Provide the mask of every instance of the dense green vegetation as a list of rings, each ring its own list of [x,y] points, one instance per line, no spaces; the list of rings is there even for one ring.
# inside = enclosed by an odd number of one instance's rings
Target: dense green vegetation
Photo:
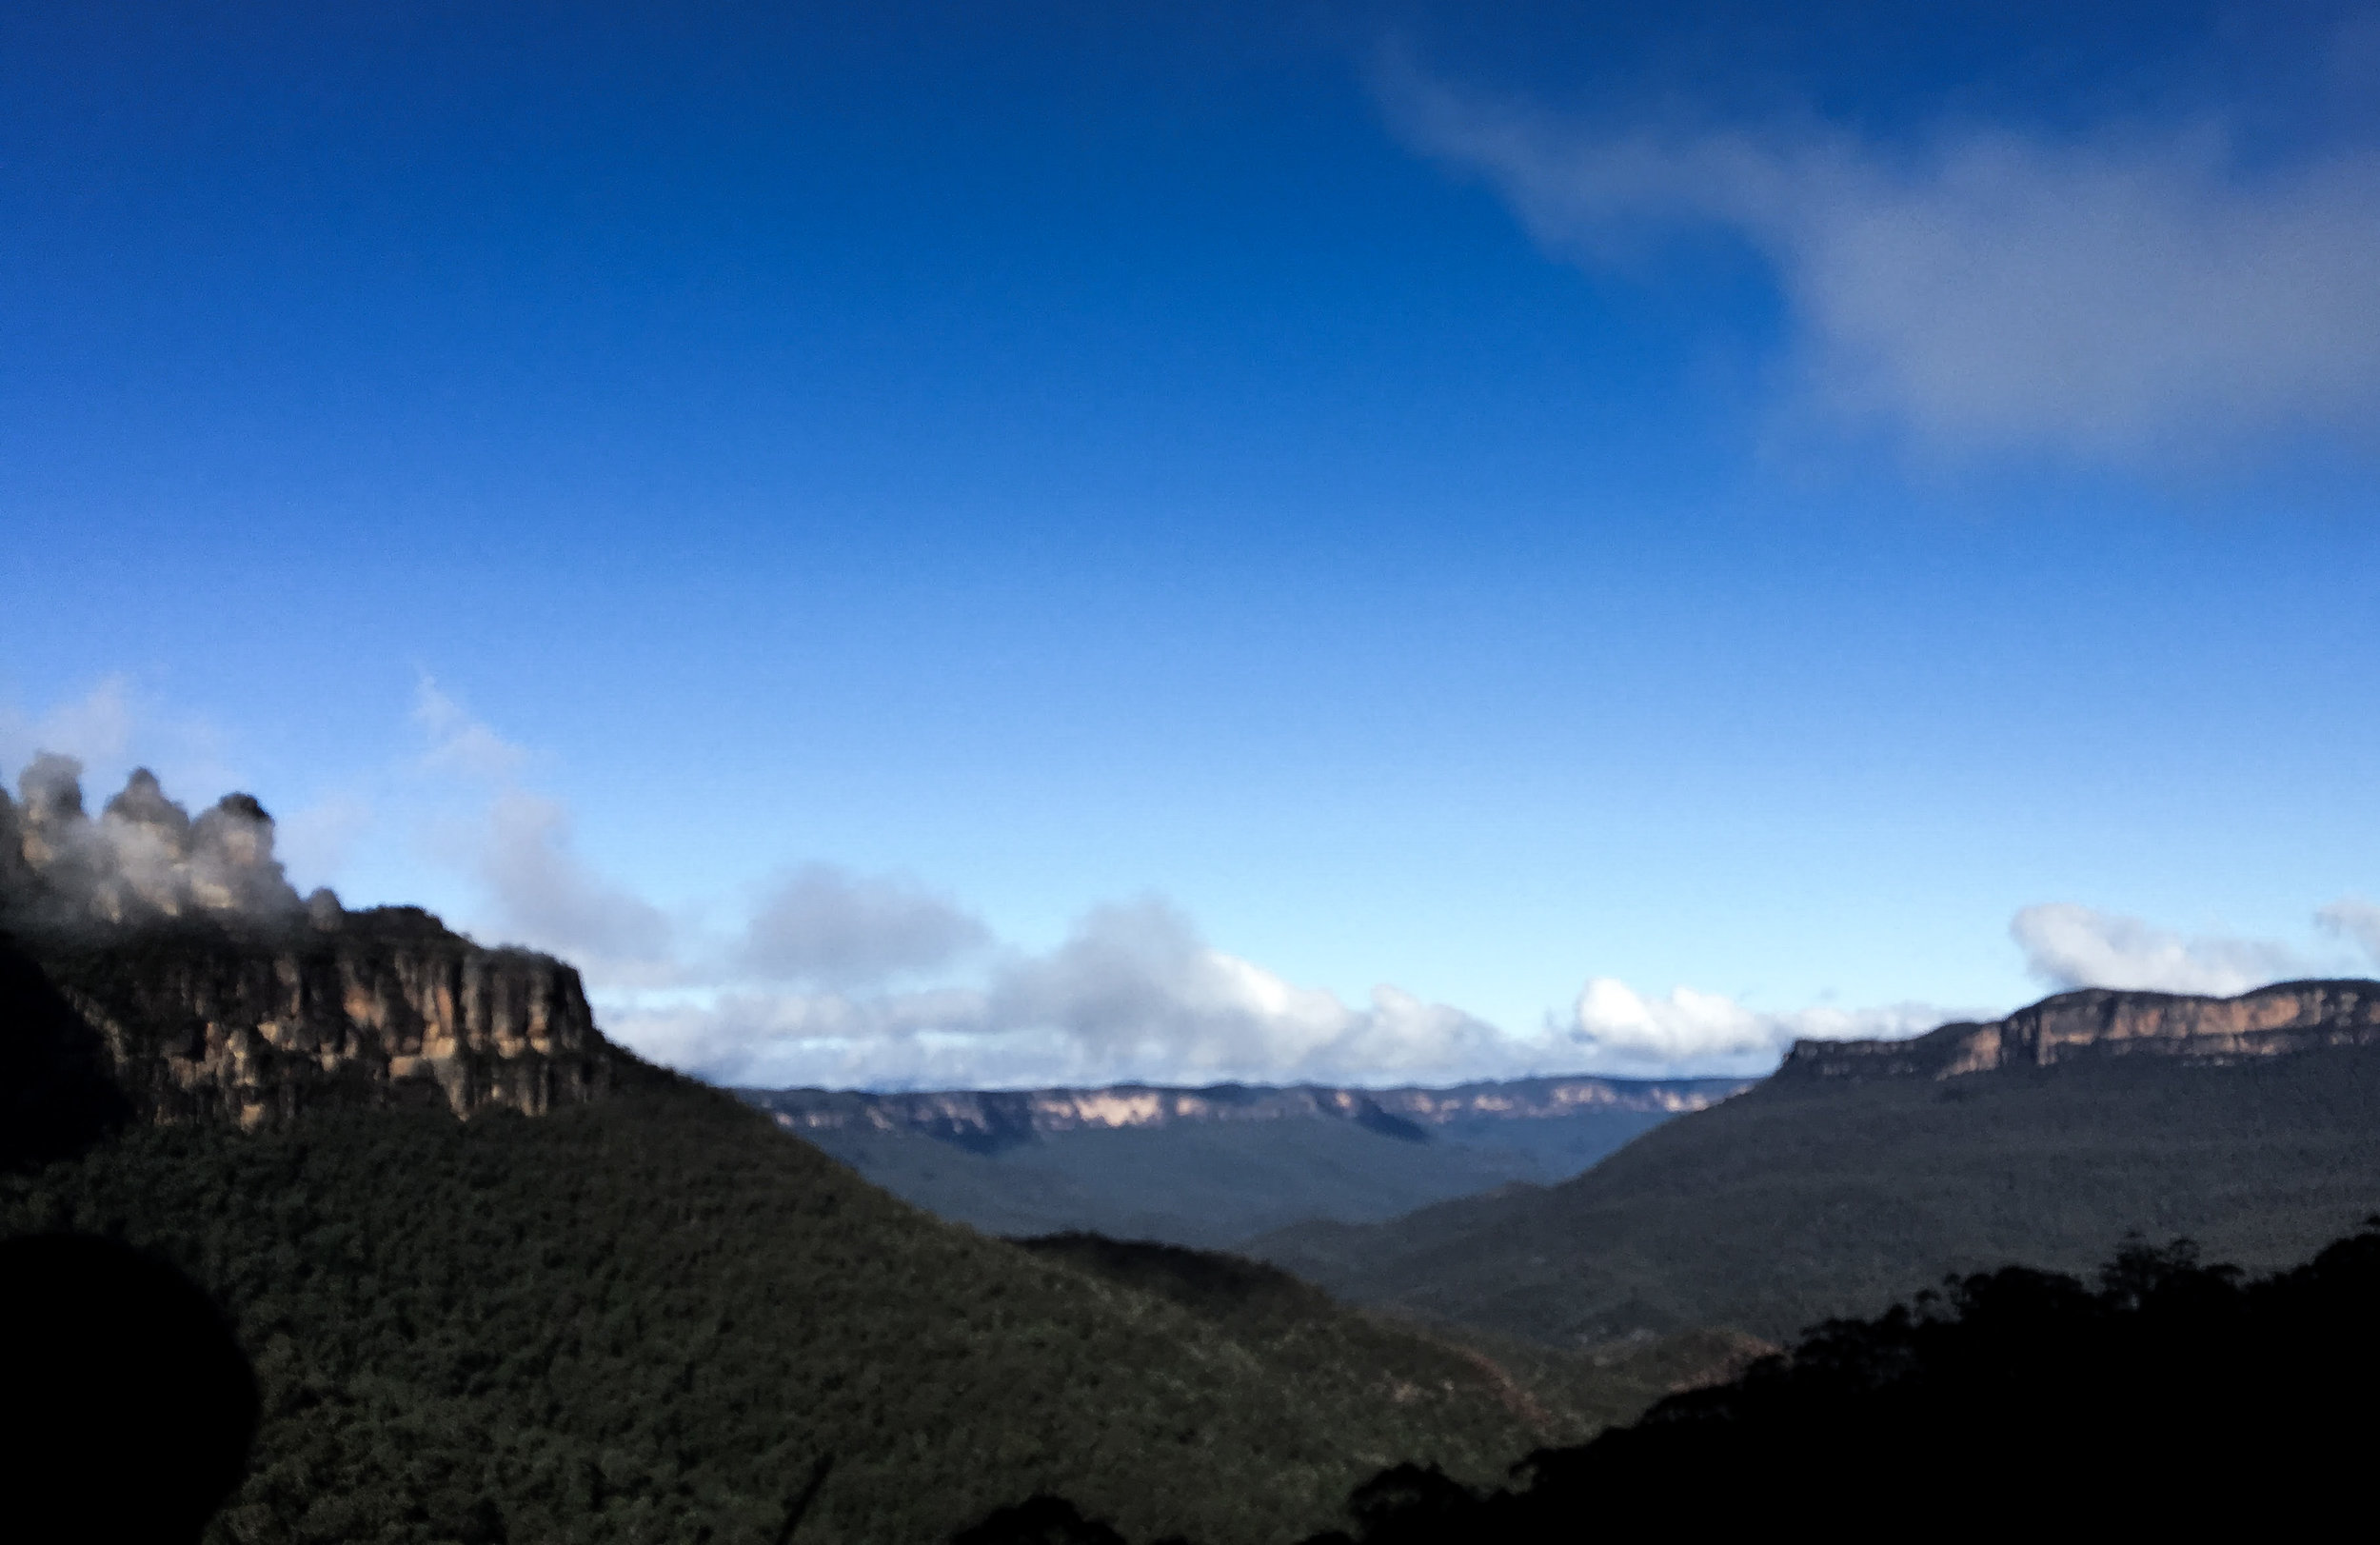
[[[209,1123],[127,1130],[80,1156],[0,1180],[0,1235],[72,1229],[141,1244],[179,1265],[228,1308],[258,1372],[265,1408],[252,1471],[209,1536],[220,1541],[771,1540],[822,1457],[834,1463],[800,1531],[804,1542],[933,1540],[1013,1497],[1058,1490],[1142,1537],[1181,1530],[1203,1541],[1282,1539],[1328,1521],[1355,1479],[1402,1456],[1428,1457],[1482,1479],[1544,1436],[1493,1369],[1333,1312],[1255,1337],[1172,1300],[917,1214],[722,1095],[654,1075],[651,1087],[540,1119],[386,1110],[328,1112],[254,1135]]]
[[[1351,1492],[1345,1526],[1314,1535],[1303,1545],[1569,1545],[1591,1536],[1668,1534],[1822,1532],[1861,1540],[1942,1533],[1957,1538],[2086,1533],[2112,1535],[2340,1532],[2365,1510],[2369,1446],[2380,1430],[2368,1396],[2380,1371],[2380,1217],[2301,1266],[2256,1279],[2231,1265],[2201,1266],[2194,1245],[2128,1242],[2092,1282],[2015,1266],[1954,1278],[1872,1318],[1830,1319],[1729,1379],[1672,1396],[1636,1421],[1572,1447],[1538,1449],[1492,1486],[1410,1461],[1383,1470]],[[1044,1494],[995,1511],[955,1545],[1130,1545],[1131,1536],[1062,1497]]]
[[[2380,1205],[2380,1048],[2343,1048],[2222,1064],[2137,1057],[1935,1079],[1774,1080],[1719,1105],[1666,1123],[1567,1184],[1447,1203],[1380,1226],[1307,1226],[1268,1237],[1258,1253],[1347,1298],[1391,1306],[1421,1317],[1566,1345],[1605,1343],[1635,1332],[1730,1325],[1775,1340],[1828,1317],[1874,1312],[1942,1278],[2018,1262],[2059,1271],[2089,1271],[2131,1231],[2200,1239],[2211,1252],[2260,1270],[2302,1258]]]
[[[1692,1494],[1699,1531],[1821,1529],[1858,1539],[1947,1532],[1958,1537],[2097,1532],[2119,1537],[2349,1531],[2369,1505],[2365,1478],[2375,1424],[2369,1398],[2380,1363],[2380,1219],[2300,1267],[2253,1281],[2231,1266],[2200,1266],[2191,1246],[2125,1248],[2091,1286],[2073,1277],[2012,1267],[1968,1277],[1874,1318],[1831,1321],[1729,1383],[1665,1400],[1642,1420],[1578,1447],[1533,1455],[1513,1486],[1478,1490],[1424,1466],[1402,1465],[1369,1481],[1352,1498],[1356,1529],[1309,1545],[1453,1545],[1577,1541],[1587,1531],[1674,1527],[1677,1498]]]
[[[1028,1251],[1173,1300],[1251,1348],[1261,1348],[1269,1364],[1297,1377],[1332,1377],[1349,1366],[1384,1369],[1402,1385],[1420,1387],[1462,1380],[1483,1369],[1501,1382],[1508,1400],[1548,1442],[1576,1441],[1634,1418],[1670,1394],[1724,1380],[1774,1347],[1734,1332],[1694,1331],[1576,1351],[1481,1333],[1429,1332],[1409,1321],[1351,1313],[1316,1288],[1273,1266],[1230,1254],[1072,1233],[1016,1241]]]

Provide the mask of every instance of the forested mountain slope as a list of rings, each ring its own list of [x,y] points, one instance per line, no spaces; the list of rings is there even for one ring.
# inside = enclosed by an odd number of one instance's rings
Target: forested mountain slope
[[[0,1233],[85,1230],[149,1247],[186,1270],[228,1309],[261,1376],[266,1408],[251,1476],[215,1527],[221,1541],[774,1539],[791,1496],[823,1456],[833,1466],[800,1535],[805,1542],[933,1540],[996,1505],[1044,1489],[1062,1491],[1145,1536],[1183,1531],[1204,1541],[1278,1539],[1329,1521],[1352,1482],[1395,1458],[1424,1456],[1482,1477],[1546,1436],[1491,1366],[1316,1318],[1292,1362],[1173,1302],[917,1214],[724,1096],[655,1075],[645,1087],[536,1119],[497,1111],[462,1123],[444,1111],[341,1110],[250,1133],[219,1121],[134,1128],[76,1158],[0,1180]]]
[[[51,758],[29,774],[23,804],[1,799],[0,956],[0,1238],[58,1232],[109,1238],[162,1257],[222,1305],[258,1377],[263,1415],[247,1479],[211,1529],[218,1541],[773,1541],[823,1463],[803,1541],[929,1541],[1021,1495],[1060,1488],[1150,1535],[1185,1531],[1205,1541],[1280,1539],[1331,1519],[1347,1487],[1369,1469],[1413,1455],[1484,1475],[1556,1432],[1494,1366],[1406,1333],[1385,1335],[1316,1295],[1287,1341],[916,1212],[731,1098],[639,1062],[597,1031],[574,970],[545,956],[482,947],[412,908],[349,913],[326,892],[301,901],[283,879],[264,807],[237,794],[192,819],[142,773],[91,818],[70,763]]]
[[[2299,1258],[2380,1210],[2380,1046],[2321,1043],[2321,1037],[2363,1038],[2360,1021],[2330,1028],[2291,1022],[2268,1055],[2252,1045],[2197,1057],[2185,1038],[2095,1056],[2070,1040],[2056,1059],[2002,1057],[1980,1070],[1945,1075],[1913,1061],[1910,1043],[1881,1047],[1864,1063],[1854,1049],[1820,1047],[1746,1095],[1659,1127],[1568,1184],[1447,1203],[1378,1226],[1305,1226],[1266,1237],[1254,1252],[1345,1297],[1444,1321],[1569,1344],[1688,1326],[1733,1326],[1774,1339],[1828,1316],[1873,1312],[1948,1275],[2014,1263],[2084,1272],[2136,1230],[2152,1238],[2193,1237],[2212,1255],[2259,1269]],[[2358,1021],[2376,989],[2344,996]],[[1969,1046],[1976,1025],[1936,1034]],[[2160,1013],[2176,1000],[2133,994]]]

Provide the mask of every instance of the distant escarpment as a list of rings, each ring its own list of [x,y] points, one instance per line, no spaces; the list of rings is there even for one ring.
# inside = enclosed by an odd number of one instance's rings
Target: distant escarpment
[[[2284,981],[2229,999],[2093,988],[2055,995],[1996,1021],[1951,1023],[1907,1040],[1797,1040],[1779,1070],[1779,1078],[1951,1077],[2014,1067],[2041,1067],[2086,1059],[2134,1056],[2232,1060],[2333,1047],[2380,1044],[2380,981],[2353,980]]]
[[[222,1119],[251,1127],[326,1105],[440,1105],[464,1118],[493,1106],[536,1114],[600,1096],[630,1061],[597,1032],[576,971],[543,954],[480,946],[415,907],[347,911],[327,889],[301,901],[273,858],[273,822],[252,797],[233,794],[192,821],[143,769],[95,820],[83,811],[77,763],[45,755],[25,771],[19,802],[0,797],[0,945],[15,961],[2,1032],[28,1043],[10,1054],[95,1064],[110,1076],[133,1119],[162,1122]]]
[[[1472,1083],[1450,1088],[1217,1085],[1193,1088],[1125,1084],[1099,1088],[876,1093],[806,1089],[737,1091],[776,1121],[904,1199],[983,1231],[1022,1237],[1082,1231],[1205,1249],[1227,1248],[1257,1235],[1308,1219],[1378,1220],[1452,1198],[1566,1179],[1658,1124],[1726,1099],[1744,1088],[1745,1080],[1637,1080],[1577,1076]]]
[[[1250,1242],[1248,1251],[1344,1297],[1433,1320],[1567,1345],[1596,1345],[1640,1332],[1722,1324],[1775,1340],[1833,1316],[1868,1315],[1944,1278],[2018,1261],[2058,1272],[2088,1272],[2135,1230],[2152,1238],[2185,1237],[2251,1270],[2301,1258],[2373,1215],[2380,1190],[2380,982],[2315,981],[2280,984],[2229,999],[2099,990],[2059,994],[1992,1023],[1952,1023],[1908,1042],[1800,1042],[1778,1074],[1740,1096],[1662,1125],[1560,1186],[1456,1199],[1370,1226],[1299,1225]]]
[[[1419,1143],[1457,1122],[1537,1120],[1601,1112],[1669,1116],[1704,1108],[1744,1087],[1745,1080],[1637,1080],[1580,1076],[1474,1083],[1447,1088],[1408,1087],[1378,1089],[1225,1084],[1190,1088],[1138,1084],[1014,1091],[931,1091],[879,1093],[804,1089],[741,1091],[748,1101],[769,1111],[780,1126],[805,1136],[847,1132],[916,1133],[980,1153],[995,1153],[1054,1134],[1330,1119],[1346,1120],[1379,1136]]]

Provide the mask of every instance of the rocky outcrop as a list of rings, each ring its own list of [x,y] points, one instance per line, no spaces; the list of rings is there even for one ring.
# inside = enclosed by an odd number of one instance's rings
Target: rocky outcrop
[[[576,971],[551,958],[521,950],[483,948],[413,908],[347,914],[334,931],[309,926],[274,937],[243,937],[219,930],[150,930],[131,939],[41,952],[65,999],[102,1038],[116,1078],[141,1117],[160,1121],[228,1117],[249,1127],[327,1105],[442,1104],[459,1117],[505,1107],[533,1115],[596,1098],[609,1086],[618,1055],[596,1030]]]
[[[2231,1060],[2337,1046],[2380,1044],[2380,983],[2368,980],[2313,980],[2278,983],[2229,999],[2093,988],[2056,995],[1998,1020],[1950,1023],[1908,1040],[1797,1040],[1779,1070],[1779,1078],[1953,1077],[2004,1068],[2047,1066],[2090,1058],[2143,1056]]]
[[[85,812],[78,761],[48,753],[35,757],[19,777],[20,803],[0,791],[0,917],[14,926],[40,931],[135,927],[204,917],[236,918],[251,923],[294,919],[306,909],[274,857],[274,822],[251,795],[233,792],[195,817],[166,796],[153,773],[140,767],[94,820]]]
[[[253,797],[232,794],[192,819],[142,769],[94,820],[84,813],[77,763],[45,755],[25,769],[17,802],[0,792],[0,924],[13,931],[12,970],[38,970],[54,988],[54,1001],[26,989],[0,1005],[0,1013],[33,1022],[14,1002],[42,1003],[40,1034],[10,1023],[0,1040],[36,1049],[65,1045],[54,1020],[63,1013],[79,1021],[90,1061],[109,1070],[137,1120],[228,1119],[251,1127],[329,1105],[439,1105],[464,1118],[499,1107],[535,1114],[597,1098],[631,1061],[597,1032],[576,970],[543,954],[483,947],[415,907],[347,912],[327,890],[300,901],[273,856],[273,822]]]

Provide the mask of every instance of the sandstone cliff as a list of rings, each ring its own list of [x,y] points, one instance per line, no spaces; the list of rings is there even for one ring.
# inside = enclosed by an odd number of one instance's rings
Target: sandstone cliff
[[[1797,1040],[1780,1067],[1780,1077],[1921,1077],[1941,1079],[2008,1067],[2046,1066],[2090,1057],[2149,1056],[2227,1060],[2337,1046],[2380,1044],[2380,983],[2362,980],[2282,982],[2229,999],[2091,988],[2056,995],[1996,1021],[1951,1023],[1909,1040]]]
[[[411,908],[345,916],[339,928],[245,938],[216,930],[151,932],[131,940],[40,952],[64,997],[103,1039],[118,1081],[142,1116],[157,1121],[228,1117],[249,1126],[327,1104],[442,1103],[460,1117],[501,1106],[533,1114],[597,1097],[609,1085],[617,1054],[596,1030],[575,970],[529,951],[485,949]]]
[[[599,1097],[632,1061],[597,1032],[576,970],[543,954],[483,947],[414,907],[348,912],[326,890],[301,902],[274,860],[272,820],[250,796],[231,795],[193,821],[140,770],[95,822],[83,813],[78,765],[45,756],[26,770],[20,804],[0,792],[0,922],[14,933],[19,962],[37,966],[97,1044],[135,1119],[230,1119],[249,1127],[326,1105],[439,1104],[465,1118],[492,1107],[535,1114]],[[0,1013],[30,1020],[33,1012],[0,1003]]]
[[[980,1152],[994,1152],[1033,1140],[1036,1136],[1078,1131],[1329,1119],[1349,1120],[1385,1136],[1426,1141],[1431,1129],[1467,1119],[1524,1120],[1603,1111],[1677,1114],[1703,1108],[1740,1090],[1748,1080],[1631,1080],[1580,1076],[1484,1082],[1447,1088],[1360,1089],[1313,1085],[1280,1087],[1230,1084],[1187,1088],[1138,1084],[1021,1091],[934,1091],[881,1093],[806,1089],[739,1091],[746,1100],[768,1111],[782,1128],[808,1135],[853,1131],[915,1132]]]

